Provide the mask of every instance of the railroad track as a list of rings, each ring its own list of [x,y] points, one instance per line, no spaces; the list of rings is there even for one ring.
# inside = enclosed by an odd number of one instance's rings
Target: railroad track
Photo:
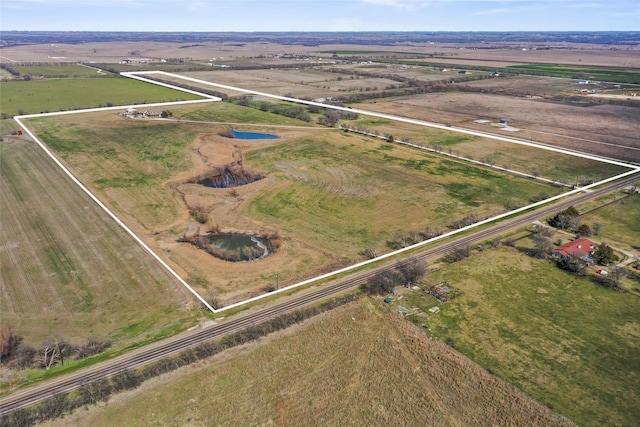
[[[393,265],[385,265],[341,280],[305,294],[260,310],[190,334],[159,342],[81,371],[15,393],[0,400],[0,415],[4,415],[40,402],[55,395],[75,390],[92,383],[179,353],[183,351],[261,323],[346,291],[351,290],[365,283],[374,275],[383,270],[393,268]],[[571,197],[505,221],[452,241],[431,248],[427,248],[412,256],[428,262],[442,257],[457,249],[476,244],[499,236],[574,205],[583,203],[638,182],[640,178],[635,174],[610,185]]]

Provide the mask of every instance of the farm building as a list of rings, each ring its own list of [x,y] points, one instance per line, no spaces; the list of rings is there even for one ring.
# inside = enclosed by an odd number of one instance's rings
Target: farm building
[[[500,123],[505,125],[509,125],[514,123],[515,121],[514,119],[508,118],[501,118],[499,122]]]
[[[556,249],[553,254],[555,256],[561,258],[572,256],[582,260],[592,265],[594,262],[592,255],[595,250],[595,244],[588,239],[582,238],[564,244]]]

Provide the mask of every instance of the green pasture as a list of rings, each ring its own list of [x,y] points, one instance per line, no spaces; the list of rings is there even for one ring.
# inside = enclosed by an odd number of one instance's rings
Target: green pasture
[[[601,162],[512,143],[502,142],[476,136],[463,135],[449,131],[421,126],[399,123],[384,119],[372,119],[364,117],[353,122],[353,127],[361,126],[372,132],[378,131],[380,135],[392,134],[396,142],[408,139],[414,144],[434,149],[436,146],[441,152],[441,157],[451,154],[465,158],[489,163],[495,166],[533,175],[563,183],[583,183],[586,179],[594,182],[626,172],[628,168]]]
[[[0,82],[0,111],[3,117],[18,115],[111,106],[198,99],[197,96],[179,91],[126,78],[88,79],[61,79]]]
[[[32,65],[28,66],[22,65],[12,67],[19,71],[21,76],[28,75],[49,78],[67,78],[72,77],[76,78],[83,77],[96,77],[100,78],[105,77],[114,77],[113,73],[106,72],[98,73],[98,69],[74,64],[63,64],[59,65]]]
[[[487,169],[424,152],[352,135],[340,133],[320,138],[303,138],[293,143],[284,144],[248,153],[247,160],[258,169],[268,171],[269,175],[278,179],[278,184],[266,190],[247,205],[245,213],[326,250],[350,256],[367,246],[382,246],[396,232],[422,231],[428,224],[445,228],[452,221],[473,214],[488,216],[503,212],[515,205],[524,204],[534,195],[542,191],[554,193],[555,189],[531,180],[519,179]]]
[[[538,193],[555,194],[557,190],[550,186],[440,156],[355,135],[332,131],[315,132],[268,148],[246,153],[246,166],[265,172],[277,181],[245,206],[245,214],[323,250],[334,251],[342,256],[352,257],[367,246],[383,247],[395,232],[421,231],[428,224],[444,228],[451,222],[471,214],[483,217],[501,213],[516,206],[526,204]],[[87,115],[31,119],[29,123],[46,143],[100,192],[111,194],[115,190],[119,196],[113,203],[127,205],[126,211],[149,227],[167,225],[176,220],[179,213],[178,203],[163,183],[172,176],[191,167],[190,144],[199,132],[211,132],[209,125],[193,123],[165,123],[114,121],[111,116]],[[223,102],[200,107],[176,109],[175,114],[182,118],[208,121],[297,124],[301,121]]]
[[[529,72],[541,75],[574,79],[585,79],[621,83],[625,83],[640,84],[640,71],[634,70],[614,68],[581,67],[554,65],[533,64],[531,65],[516,65],[507,67],[507,69],[521,71],[525,73]]]
[[[640,250],[640,194],[629,194],[621,193],[615,195],[614,200],[610,196],[603,200],[598,201],[599,206],[592,209],[592,204],[578,208],[582,214],[580,218],[581,223],[585,223],[593,227],[594,222],[602,225],[598,238],[611,243],[615,242],[625,244]]]
[[[144,223],[160,225],[170,223],[179,216],[179,205],[171,193],[164,188],[163,182],[175,174],[192,167],[188,147],[193,141],[197,130],[190,124],[134,122],[127,121],[120,125],[111,121],[104,123],[90,115],[66,116],[31,119],[27,123],[49,147],[66,161],[99,192],[117,191],[119,197],[113,203],[132,203],[131,208],[123,208]]]
[[[445,266],[428,274],[424,282],[435,284],[445,281],[462,292],[462,296],[443,304],[422,292],[411,292],[402,304],[407,307],[420,306],[424,311],[433,306],[439,306],[441,311],[436,314],[429,313],[428,327],[431,334],[448,343],[496,375],[508,381],[534,398],[583,426],[634,425],[640,417],[640,353],[640,298],[631,294],[611,291],[595,284],[587,278],[574,276],[559,269],[551,263],[531,258],[512,248],[499,248],[484,251],[458,263]],[[416,322],[425,323],[424,318],[415,317]]]
[[[262,111],[256,108],[240,106],[235,104],[225,102],[209,104],[206,108],[180,107],[172,110],[175,116],[179,116],[182,120],[190,120],[208,122],[237,123],[240,127],[243,123],[250,124],[281,125],[312,127],[317,127],[317,125],[293,118]]]

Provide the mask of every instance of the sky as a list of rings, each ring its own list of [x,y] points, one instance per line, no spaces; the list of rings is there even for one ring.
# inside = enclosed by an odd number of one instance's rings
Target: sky
[[[0,0],[0,30],[61,31],[184,31],[203,32],[232,31],[243,32],[268,31],[640,31],[640,0],[385,0]]]

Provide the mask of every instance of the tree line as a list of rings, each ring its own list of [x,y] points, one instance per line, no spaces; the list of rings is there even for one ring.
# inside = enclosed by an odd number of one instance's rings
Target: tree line
[[[5,326],[0,329],[0,363],[11,369],[42,369],[47,370],[58,364],[64,365],[65,361],[74,360],[80,360],[101,353],[112,345],[109,340],[103,340],[93,337],[89,338],[82,344],[74,344],[57,334],[50,337],[37,347],[24,343],[22,336],[17,335],[13,327]]]
[[[292,312],[213,341],[204,343],[196,347],[182,351],[178,355],[165,358],[137,369],[125,371],[110,377],[88,383],[77,390],[63,394],[55,395],[31,407],[14,411],[2,417],[2,425],[8,427],[28,427],[48,420],[62,417],[76,409],[106,401],[116,393],[137,388],[145,381],[201,360],[205,360],[230,348],[251,342],[269,334],[302,322],[310,318],[353,301],[359,297],[355,294],[350,294],[333,299],[324,303]]]

